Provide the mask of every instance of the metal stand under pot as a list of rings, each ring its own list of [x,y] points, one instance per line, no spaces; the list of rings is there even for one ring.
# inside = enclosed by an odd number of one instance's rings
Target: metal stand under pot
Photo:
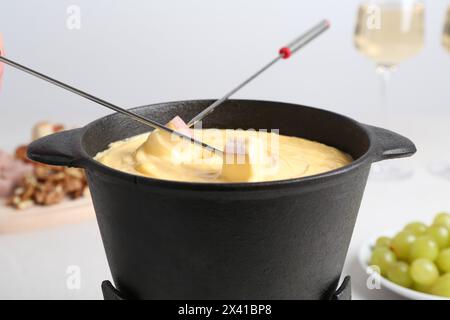
[[[330,300],[351,300],[351,280],[350,276],[346,276],[343,281],[339,288],[335,291]],[[127,300],[112,284],[109,280],[103,281],[101,286],[103,294],[105,300],[117,300],[115,301],[123,300]]]

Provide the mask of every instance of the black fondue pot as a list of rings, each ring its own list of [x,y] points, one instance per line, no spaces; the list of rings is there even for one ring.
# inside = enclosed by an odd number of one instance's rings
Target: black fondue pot
[[[342,168],[315,176],[271,182],[245,183],[192,183],[160,180],[132,175],[104,166],[92,158],[99,152],[107,148],[110,143],[148,131],[148,128],[120,114],[113,114],[93,122],[82,128],[54,134],[33,142],[29,147],[28,154],[31,159],[48,164],[85,168],[106,254],[117,291],[112,288],[117,298],[134,299],[331,299],[336,291],[370,168],[372,163],[386,159],[410,156],[416,152],[414,144],[407,138],[387,130],[362,124],[344,116],[327,111],[298,105],[276,102],[244,100],[231,100],[219,108],[204,121],[203,127],[226,128],[280,129],[280,134],[306,138],[333,146],[352,155],[354,162]],[[213,101],[195,100],[150,105],[134,109],[138,113],[164,124],[177,114],[189,120]]]

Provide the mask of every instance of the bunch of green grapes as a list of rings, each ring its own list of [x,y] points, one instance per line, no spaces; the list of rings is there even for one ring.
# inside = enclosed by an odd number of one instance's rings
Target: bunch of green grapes
[[[420,222],[413,222],[406,225],[403,230],[396,234],[393,238],[385,237],[378,238],[372,252],[370,264],[378,267],[382,276],[386,277],[393,282],[404,287],[427,293],[446,297],[450,297],[450,213],[438,213],[430,227]]]

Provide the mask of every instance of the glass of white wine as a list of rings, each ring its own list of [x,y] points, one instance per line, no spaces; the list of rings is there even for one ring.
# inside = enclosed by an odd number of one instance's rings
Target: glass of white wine
[[[432,163],[430,167],[430,170],[432,173],[445,178],[450,179],[450,159],[446,159],[444,160],[439,160]],[[444,49],[450,54],[450,5],[447,10],[446,16],[444,24],[442,39],[442,44]]]
[[[442,43],[444,48],[450,53],[450,5],[447,10],[446,19],[444,26],[443,34],[443,38]]]
[[[358,11],[354,39],[355,48],[375,63],[377,72],[381,79],[381,104],[379,126],[390,128],[390,121],[388,105],[388,94],[387,90],[391,74],[396,69],[400,62],[412,57],[420,52],[424,45],[424,33],[425,7],[421,1],[409,0],[372,0],[361,4]],[[374,164],[370,177],[381,180],[400,179],[409,177],[412,173],[411,167],[401,166],[388,161],[382,164]]]

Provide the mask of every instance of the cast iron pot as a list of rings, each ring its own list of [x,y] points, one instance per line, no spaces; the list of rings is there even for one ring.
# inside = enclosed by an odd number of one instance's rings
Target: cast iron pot
[[[381,160],[412,155],[416,150],[414,144],[408,139],[390,131],[362,124],[341,115],[314,108],[278,102],[243,100],[231,100],[218,109],[204,121],[203,127],[228,128],[280,129],[280,134],[303,137],[330,145],[351,154],[356,161],[340,169],[314,176],[273,182],[212,184],[165,181],[127,174],[107,167],[93,160],[94,155],[108,147],[109,143],[146,132],[148,128],[119,114],[113,114],[93,122],[82,128],[54,134],[34,142],[29,146],[28,155],[31,159],[48,164],[85,168],[104,246],[114,282],[122,297],[129,299],[330,299],[337,288],[371,164]],[[210,104],[210,100],[194,100],[150,105],[134,109],[138,113],[163,123],[178,115],[185,119],[189,119]]]

